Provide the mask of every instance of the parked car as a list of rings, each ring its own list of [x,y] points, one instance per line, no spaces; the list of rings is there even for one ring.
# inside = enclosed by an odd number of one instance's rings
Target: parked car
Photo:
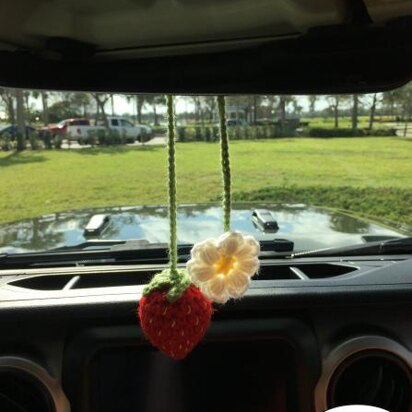
[[[95,150],[93,156],[79,153],[26,153],[1,156],[0,263],[0,412],[323,412],[352,404],[375,406],[374,411],[412,412],[412,236],[411,232],[396,229],[410,219],[411,177],[410,164],[411,140],[399,137],[378,143],[384,154],[378,155],[377,139],[281,141],[232,142],[233,199],[249,199],[261,202],[224,212],[221,205],[202,205],[204,201],[220,198],[218,143],[177,144],[176,163],[173,147],[125,154],[123,150]],[[244,95],[240,102],[256,103],[270,96],[347,94],[357,96],[389,90],[412,80],[412,0],[180,0],[158,1],[4,0],[0,2],[0,87],[106,93],[144,94],[137,104],[153,102],[153,110],[165,95],[202,97],[194,103],[206,106],[203,96]],[[164,203],[168,196],[191,204],[178,206],[176,219],[168,226],[174,207],[144,206],[146,202]],[[223,145],[225,208],[231,203],[229,161]],[[373,215],[381,209],[397,211],[395,224],[374,222]],[[257,265],[254,257],[260,248],[260,273],[250,280],[245,272]],[[191,349],[198,344],[185,360],[176,360],[172,350]],[[224,288],[242,298],[221,304]],[[220,295],[213,307],[202,297],[203,291]],[[150,345],[146,337],[173,356],[171,360]],[[192,280],[184,271],[198,267]],[[347,211],[330,210],[335,202]],[[77,209],[107,205],[108,209]],[[175,194],[175,165],[179,177]]]
[[[150,126],[144,125],[139,125],[140,128],[141,126],[142,132],[141,136],[137,138],[138,141],[143,142],[147,141],[153,138],[154,137],[154,133],[152,128]]]
[[[50,124],[47,126],[40,128],[40,135],[44,137],[44,134],[48,132],[53,137],[57,135],[61,135],[65,136],[67,134],[70,127],[77,127],[90,126],[90,120],[86,118],[71,118],[69,119],[65,119],[60,122],[56,124]]]
[[[17,135],[18,129],[17,125],[13,124],[10,124],[6,125],[0,126],[0,136],[4,136],[4,135],[8,134],[14,139],[15,139]],[[25,127],[25,131],[26,139],[28,139],[31,132],[32,133],[36,133],[37,131],[34,127],[27,125]]]
[[[107,117],[109,130],[116,131],[129,143],[133,143],[136,141],[146,141],[153,137],[152,129],[148,126],[144,125],[135,125],[126,118],[113,116]],[[102,130],[106,129],[106,123],[102,120],[98,120],[95,125],[68,126],[66,133],[69,139],[78,141],[81,144],[86,144],[89,142],[90,132],[94,130]]]
[[[228,119],[226,122],[227,126],[230,127],[242,126],[246,126],[248,125],[246,121],[242,119]]]
[[[132,143],[136,141],[142,141],[146,137],[148,133],[151,134],[151,128],[147,126],[141,125],[135,125],[131,122],[125,118],[121,117],[110,116],[106,119],[108,119],[110,129],[119,131],[121,135],[125,137],[126,141]],[[97,123],[97,125],[104,126],[103,120]]]

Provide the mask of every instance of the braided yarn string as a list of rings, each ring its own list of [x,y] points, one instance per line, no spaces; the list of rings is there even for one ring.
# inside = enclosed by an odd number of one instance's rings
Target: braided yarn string
[[[229,142],[226,124],[225,101],[225,96],[218,96],[217,99],[219,116],[220,130],[220,146],[221,162],[223,185],[223,197],[222,202],[224,218],[223,217],[224,232],[230,231],[231,196],[231,172],[229,148]]]
[[[169,245],[170,273],[172,280],[177,276],[177,211],[176,188],[176,175],[175,152],[175,129],[174,125],[175,121],[174,115],[173,96],[167,95],[167,102],[168,124],[168,141],[167,145],[168,157],[168,196],[169,206],[168,210],[169,218],[170,234]]]
[[[156,275],[144,289],[143,294],[146,296],[155,290],[160,289],[164,289],[168,290],[166,296],[169,302],[174,302],[179,299],[182,294],[190,285],[190,278],[185,270],[177,270],[177,262],[178,258],[177,247],[177,210],[176,187],[176,174],[175,151],[175,124],[173,96],[167,95],[167,102],[168,124],[168,140],[167,144],[168,160],[168,208],[170,232],[169,247],[169,268]]]

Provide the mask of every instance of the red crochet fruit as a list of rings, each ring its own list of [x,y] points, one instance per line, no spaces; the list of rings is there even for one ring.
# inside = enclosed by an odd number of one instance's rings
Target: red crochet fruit
[[[138,310],[138,314],[141,322],[141,326],[145,334],[151,343],[161,351],[173,359],[178,360],[185,358],[203,337],[210,323],[212,312],[212,303],[202,293],[197,287],[190,285],[183,293],[178,300],[172,303],[167,300],[166,295],[166,291],[160,290],[155,290],[148,295],[141,298]]]

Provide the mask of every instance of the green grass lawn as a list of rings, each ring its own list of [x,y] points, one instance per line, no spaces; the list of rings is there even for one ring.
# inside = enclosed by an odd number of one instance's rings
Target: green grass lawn
[[[232,141],[233,192],[237,200],[267,200],[277,202],[300,202],[347,209],[353,212],[375,216],[412,225],[412,140],[397,138],[369,138],[315,139],[292,138],[288,139],[253,141]],[[63,210],[90,207],[166,203],[166,150],[161,146],[132,147],[119,146],[108,148],[14,153],[0,152],[0,223]],[[220,194],[219,145],[211,143],[179,143],[177,147],[178,179],[178,196],[181,203],[210,201],[218,199]]]

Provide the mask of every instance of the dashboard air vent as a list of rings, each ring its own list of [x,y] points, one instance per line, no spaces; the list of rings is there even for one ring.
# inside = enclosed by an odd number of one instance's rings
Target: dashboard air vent
[[[8,282],[10,285],[27,289],[48,291],[49,290],[63,290],[129,286],[143,285],[149,282],[152,277],[156,272],[151,270],[143,270],[139,271],[119,272],[102,272],[74,275],[63,274],[37,275],[30,276]],[[324,279],[344,275],[357,270],[358,267],[340,264],[323,263],[319,264],[296,264],[292,265],[283,263],[275,265],[262,265],[258,275],[253,279],[257,281],[264,280],[299,280]]]
[[[378,407],[393,412],[409,412],[411,408],[411,371],[403,361],[396,356],[385,351],[377,350],[364,350],[346,359],[342,363],[336,370],[330,382],[328,390],[328,404],[330,408],[348,405],[360,404]]]
[[[29,376],[15,371],[9,371],[7,372],[0,372],[0,410],[3,411],[13,412],[32,411],[42,411],[47,412],[55,411],[52,401],[48,395],[48,392],[35,380]]]
[[[70,406],[58,382],[49,375],[47,371],[37,364],[27,359],[16,357],[0,357],[0,411],[9,412],[70,412]]]

